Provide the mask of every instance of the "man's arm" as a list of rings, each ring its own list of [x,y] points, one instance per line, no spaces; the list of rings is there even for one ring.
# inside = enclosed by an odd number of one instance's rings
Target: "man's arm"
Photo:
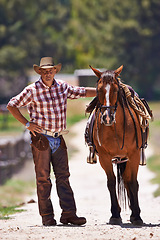
[[[96,90],[96,88],[88,87],[84,88],[86,89],[86,97],[95,97],[97,95]]]
[[[9,105],[8,104],[7,108],[9,111],[14,117],[16,119],[24,125],[26,125],[26,124],[28,121],[21,113],[17,107],[13,107]],[[34,136],[36,135],[35,132],[41,133],[42,129],[41,127],[36,124],[32,122],[30,122],[30,126],[27,128],[30,132],[31,131]]]

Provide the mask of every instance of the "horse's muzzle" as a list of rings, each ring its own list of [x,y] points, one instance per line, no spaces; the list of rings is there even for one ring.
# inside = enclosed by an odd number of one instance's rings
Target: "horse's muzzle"
[[[101,117],[101,125],[102,123],[106,126],[111,126],[115,121],[115,114],[113,113],[111,113],[110,109],[108,109],[105,111],[104,112]]]

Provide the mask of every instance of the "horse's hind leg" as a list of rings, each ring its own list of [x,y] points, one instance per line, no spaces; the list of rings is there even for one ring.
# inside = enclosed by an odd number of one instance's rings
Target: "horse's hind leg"
[[[130,208],[132,212],[130,217],[130,221],[135,225],[142,225],[143,223],[143,222],[140,216],[140,209],[138,199],[138,193],[139,185],[137,180],[132,180],[134,181],[131,181],[127,183],[128,189],[128,194],[130,202]]]
[[[122,222],[120,214],[121,210],[120,205],[119,207],[116,191],[116,179],[115,175],[113,171],[113,167],[111,161],[111,160],[106,163],[106,158],[105,156],[105,161],[99,156],[100,163],[102,167],[106,173],[107,177],[107,186],[110,193],[111,203],[111,211],[112,215],[110,219],[109,223],[115,225],[120,225]]]

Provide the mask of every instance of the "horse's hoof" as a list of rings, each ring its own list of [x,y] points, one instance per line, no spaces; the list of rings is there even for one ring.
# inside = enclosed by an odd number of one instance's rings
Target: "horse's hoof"
[[[143,220],[141,218],[137,219],[133,217],[130,217],[130,220],[133,225],[138,226],[142,226],[143,224]]]
[[[141,220],[134,220],[132,223],[133,225],[138,226],[143,226],[143,221]]]
[[[111,217],[109,221],[109,224],[114,225],[121,225],[122,223],[122,221],[121,217],[117,218],[115,218]]]

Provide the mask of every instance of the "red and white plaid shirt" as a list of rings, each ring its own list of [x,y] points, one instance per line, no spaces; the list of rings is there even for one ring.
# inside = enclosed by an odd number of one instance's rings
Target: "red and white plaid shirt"
[[[19,94],[11,99],[8,104],[9,105],[17,108],[27,106],[28,111],[30,116],[30,121],[36,123],[44,129],[54,132],[60,131],[66,129],[66,118],[67,102],[67,98],[72,99],[76,99],[80,97],[85,97],[86,91],[84,87],[74,87],[65,82],[61,80],[54,80],[53,84],[50,88],[44,84],[41,79],[32,84],[28,86]]]

